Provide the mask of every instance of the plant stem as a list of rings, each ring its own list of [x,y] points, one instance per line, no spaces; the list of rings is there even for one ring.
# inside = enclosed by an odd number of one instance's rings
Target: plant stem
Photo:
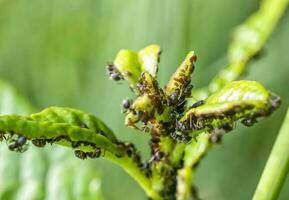
[[[280,131],[270,155],[264,170],[254,195],[253,200],[272,200],[277,199],[286,178],[287,174],[289,171],[289,108],[287,114],[284,121]]]
[[[263,47],[268,38],[271,34],[288,5],[288,0],[263,0],[258,11],[253,14],[242,24],[237,28],[234,34],[233,41],[230,43],[228,52],[229,62],[226,68],[220,71],[218,75],[214,77],[209,86],[192,91],[192,95],[194,98],[188,102],[188,108],[195,102],[195,98],[200,99],[205,99],[213,93],[221,90],[226,84],[239,78],[245,71],[248,63]],[[187,200],[193,174],[193,169],[185,165],[183,169],[179,170],[178,189],[177,198],[180,200]],[[184,162],[190,163],[190,159],[189,154],[192,155],[187,149],[193,149],[195,144],[193,143],[189,145],[192,146],[185,149],[185,153]],[[182,153],[177,146],[174,152],[177,159]],[[207,151],[210,146],[209,137],[205,143]]]
[[[184,167],[179,170],[178,169],[177,184],[177,199],[180,200],[185,200],[189,198],[189,196],[191,189],[191,184],[195,166],[196,166],[201,159],[206,153],[210,147],[211,146],[209,141],[210,135],[207,133],[203,133],[198,136],[196,141],[193,140],[190,144],[187,145],[184,152]]]
[[[151,185],[151,181],[137,165],[132,159],[127,156],[122,157],[118,157],[113,154],[109,152],[105,152],[104,158],[105,158],[117,164],[123,168],[129,175],[135,179],[135,180],[142,188],[149,197],[155,200],[157,200],[161,199],[161,198],[158,193],[153,190]]]
[[[282,15],[287,7],[289,0],[263,0],[258,11],[253,14],[243,23],[234,31],[233,38],[229,46],[228,55],[229,62],[226,68],[222,70],[216,75],[208,86],[197,90],[193,91],[192,96],[198,99],[203,99],[207,98],[210,94],[218,91],[223,88],[226,84],[230,82],[238,79],[246,70],[246,66],[251,59],[262,49],[266,41],[273,31]]]

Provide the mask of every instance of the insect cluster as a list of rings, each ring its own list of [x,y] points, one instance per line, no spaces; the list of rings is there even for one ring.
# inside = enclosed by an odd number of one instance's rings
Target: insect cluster
[[[75,109],[55,107],[50,107],[38,113],[35,113],[29,116],[23,117],[12,115],[7,115],[0,119],[0,123],[2,127],[2,131],[0,133],[0,140],[6,140],[8,144],[9,149],[18,152],[23,152],[27,150],[29,140],[34,145],[38,147],[43,147],[47,144],[53,144],[55,143],[74,148],[76,157],[83,159],[88,158],[97,158],[105,153],[106,149],[112,152],[117,156],[122,155],[122,150],[118,146],[120,143],[112,132],[104,123],[94,116]],[[37,137],[35,137],[35,132],[37,132],[41,129],[41,134],[38,133]],[[12,131],[17,129],[17,133]],[[13,123],[15,121],[18,123]]]
[[[8,146],[9,150],[22,153],[26,151],[28,149],[27,138],[21,135],[17,134],[16,134],[12,131],[8,132],[2,131],[0,131],[0,141],[5,140]]]
[[[162,145],[168,142],[167,138],[171,138],[170,142],[174,145],[179,142],[188,143],[200,133],[205,131],[211,133],[211,141],[215,143],[220,142],[222,134],[226,132],[230,132],[236,125],[236,121],[239,120],[246,126],[250,126],[257,122],[257,118],[269,115],[280,105],[280,99],[275,95],[271,94],[259,83],[252,81],[237,81],[230,83],[219,92],[204,100],[195,101],[191,106],[186,100],[192,96],[191,92],[193,88],[191,81],[191,76],[195,68],[194,64],[197,58],[193,51],[189,52],[184,61],[172,76],[167,84],[163,89],[159,87],[156,77],[160,53],[159,46],[152,45],[145,48],[138,53],[127,50],[121,50],[113,63],[107,66],[107,72],[111,79],[115,80],[112,76],[113,72],[122,77],[116,81],[124,79],[129,82],[131,90],[136,94],[135,100],[125,98],[122,103],[123,112],[126,114],[125,123],[128,127],[132,127],[143,132],[149,132],[151,137],[149,142],[151,149],[152,157],[149,162],[165,159],[169,153]]]

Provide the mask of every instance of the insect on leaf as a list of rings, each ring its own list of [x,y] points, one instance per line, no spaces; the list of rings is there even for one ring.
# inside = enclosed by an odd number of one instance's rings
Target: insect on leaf
[[[250,123],[255,123],[257,117],[267,116],[271,114],[280,104],[280,98],[272,94],[265,88],[260,83],[253,81],[244,81],[238,81],[232,82],[228,84],[219,92],[211,96],[206,100],[204,104],[197,107],[191,108],[184,116],[180,121],[188,126],[192,130],[198,130],[210,127],[221,127],[226,123],[232,123],[237,120],[244,119],[243,124],[250,126]]]
[[[187,55],[184,61],[172,76],[170,80],[165,89],[165,92],[168,97],[172,103],[170,104],[174,104],[182,102],[185,98],[190,96],[190,93],[192,88],[191,81],[191,74],[193,73],[194,69],[194,62],[195,62],[197,58],[193,50],[187,54]]]
[[[124,78],[126,80],[129,82],[130,86],[134,89],[139,78],[141,74],[141,67],[139,62],[137,53],[134,52],[129,50],[120,50],[115,59],[113,63],[113,64],[119,71]]]
[[[6,115],[0,116],[0,129],[5,138],[18,136],[18,140],[23,137],[28,140],[36,141],[40,140],[44,142],[43,146],[47,143],[55,143],[89,152],[99,149],[109,151],[114,154],[121,155],[123,154],[117,146],[117,142],[111,131],[97,118],[90,115],[74,109],[52,107],[41,112],[30,116]],[[20,148],[22,145],[15,145]]]

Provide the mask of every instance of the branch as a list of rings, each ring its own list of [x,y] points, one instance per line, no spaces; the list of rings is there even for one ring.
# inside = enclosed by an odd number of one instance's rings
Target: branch
[[[220,139],[222,133],[231,131],[238,120],[242,119],[242,123],[247,126],[250,126],[257,122],[257,118],[269,116],[280,104],[280,98],[272,94],[259,83],[252,81],[236,81],[228,84],[219,92],[212,95],[201,105],[195,106],[185,113],[183,117],[178,122],[182,128],[182,134],[185,134],[196,139],[190,143],[184,148],[183,144],[178,144],[174,153],[176,163],[180,162],[183,152],[184,154],[183,159],[184,163],[182,167],[178,172],[177,198],[180,200],[184,200],[188,199],[189,195],[191,180],[194,170],[193,168],[207,152],[211,145],[211,141],[217,143]]]
[[[228,83],[232,81],[238,80],[244,73],[246,69],[246,66],[251,59],[261,50],[276,26],[278,22],[288,5],[288,0],[263,0],[258,11],[253,14],[242,24],[234,31],[233,38],[229,46],[228,55],[229,62],[227,67],[222,70],[216,75],[208,86],[194,91],[192,95],[195,98],[200,99],[204,99],[213,93],[218,91],[224,87]]]
[[[287,114],[274,145],[260,180],[254,195],[253,200],[272,200],[277,199],[281,190],[285,180],[289,171],[289,108]]]
[[[178,170],[177,181],[178,182],[177,189],[177,193],[176,195],[178,200],[184,200],[188,199],[190,194],[191,188],[191,184],[192,178],[194,174],[194,170],[198,163],[207,152],[209,149],[211,145],[210,140],[209,142],[210,135],[206,133],[203,133],[198,136],[196,141],[194,140],[188,145],[186,147],[184,151],[185,152],[184,161],[184,165],[182,169]]]
[[[82,159],[89,157],[94,158],[101,156],[118,164],[134,178],[147,193],[150,196],[155,199],[158,199],[158,194],[151,189],[151,183],[149,179],[141,169],[141,159],[137,151],[133,145],[129,143],[125,143],[118,141],[112,131],[100,120],[94,116],[75,109],[56,107],[50,107],[38,113],[35,113],[29,116],[7,115],[0,115],[0,141],[5,140],[8,142],[9,149],[18,152],[23,152],[27,149],[28,141],[32,141],[33,144],[38,147],[43,147],[47,143],[60,145],[72,148],[75,152],[76,156]]]
[[[260,6],[259,10],[252,15],[242,24],[238,27],[233,36],[233,40],[230,44],[228,53],[229,61],[228,66],[219,72],[219,73],[211,82],[208,87],[202,88],[192,91],[192,100],[188,102],[188,107],[191,107],[195,102],[196,104],[195,98],[200,99],[205,99],[212,93],[220,91],[224,86],[230,82],[238,79],[246,70],[246,66],[251,59],[262,49],[265,43],[271,34],[288,5],[288,0],[263,0]],[[180,181],[177,183],[183,185],[186,187],[178,186],[178,194],[182,194],[179,199],[183,199],[184,200],[188,198],[188,190],[191,189],[187,186],[188,182],[184,181]],[[182,152],[181,145],[177,145],[175,149],[174,154],[178,154],[175,157],[179,158]],[[205,143],[204,149],[209,149],[210,144],[209,142]],[[185,151],[185,155],[184,156],[188,158],[190,152]],[[187,174],[192,174],[192,170],[190,173],[188,170]],[[195,143],[191,143],[189,146],[193,145]],[[184,171],[187,169],[189,168],[185,168]],[[186,191],[181,191],[184,189]]]

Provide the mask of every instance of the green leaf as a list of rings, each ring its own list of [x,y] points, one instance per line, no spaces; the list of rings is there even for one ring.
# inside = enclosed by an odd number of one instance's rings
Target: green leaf
[[[110,140],[114,142],[118,141],[117,140],[115,136],[111,130],[99,119],[97,117],[79,110],[70,108],[54,107],[50,107],[38,113],[32,114],[30,116],[31,119],[39,121],[45,121],[59,123],[66,123],[83,128],[86,128],[94,131],[94,132],[102,134]]]
[[[184,115],[180,121],[180,123],[184,124],[189,130],[199,130],[217,128],[222,128],[226,129],[229,124],[233,129],[232,124],[236,121],[240,119],[244,119],[242,122],[246,125],[250,126],[255,122],[257,117],[267,116],[271,114],[280,104],[280,98],[271,93],[259,83],[254,81],[238,81],[232,82],[228,84],[219,92],[211,96],[206,100],[204,104],[199,106],[195,105]]]
[[[115,59],[113,63],[113,64],[121,74],[124,78],[126,80],[127,80],[132,88],[135,88],[139,78],[141,74],[141,67],[139,62],[137,53],[134,52],[130,50],[127,50],[123,49],[125,50],[120,50]]]
[[[108,128],[97,118],[74,109],[53,107],[42,112],[28,116],[6,115],[0,116],[0,130],[5,132],[3,136],[12,137],[16,135],[19,137],[14,142],[14,146],[16,145],[20,136],[25,136],[28,140],[36,141],[41,141],[45,144],[46,142],[51,143],[56,143],[85,151],[95,151],[99,148],[105,151],[109,151],[114,154],[122,155],[122,151],[117,147],[115,138]]]
[[[141,71],[143,72],[147,72],[153,76],[154,77],[158,76],[157,75],[158,67],[160,56],[161,50],[159,46],[154,44],[155,45],[150,45],[139,51],[138,56],[139,61],[141,66]]]
[[[165,91],[165,93],[167,96],[171,105],[178,104],[184,101],[186,97],[190,97],[192,87],[191,82],[191,74],[193,73],[194,69],[194,62],[195,62],[197,58],[194,52],[192,51],[187,54],[187,55],[185,59],[178,69],[176,71],[171,77],[169,82],[166,86]]]
[[[138,52],[139,53],[126,49],[120,50],[115,59],[112,66],[108,66],[109,73],[112,79],[112,75],[120,73],[123,78],[129,82],[131,88],[137,92],[137,90],[136,86],[142,73],[145,72],[149,73],[152,77],[156,77],[158,69],[159,58],[160,54],[161,51],[159,46],[157,45],[149,45],[143,49]]]

